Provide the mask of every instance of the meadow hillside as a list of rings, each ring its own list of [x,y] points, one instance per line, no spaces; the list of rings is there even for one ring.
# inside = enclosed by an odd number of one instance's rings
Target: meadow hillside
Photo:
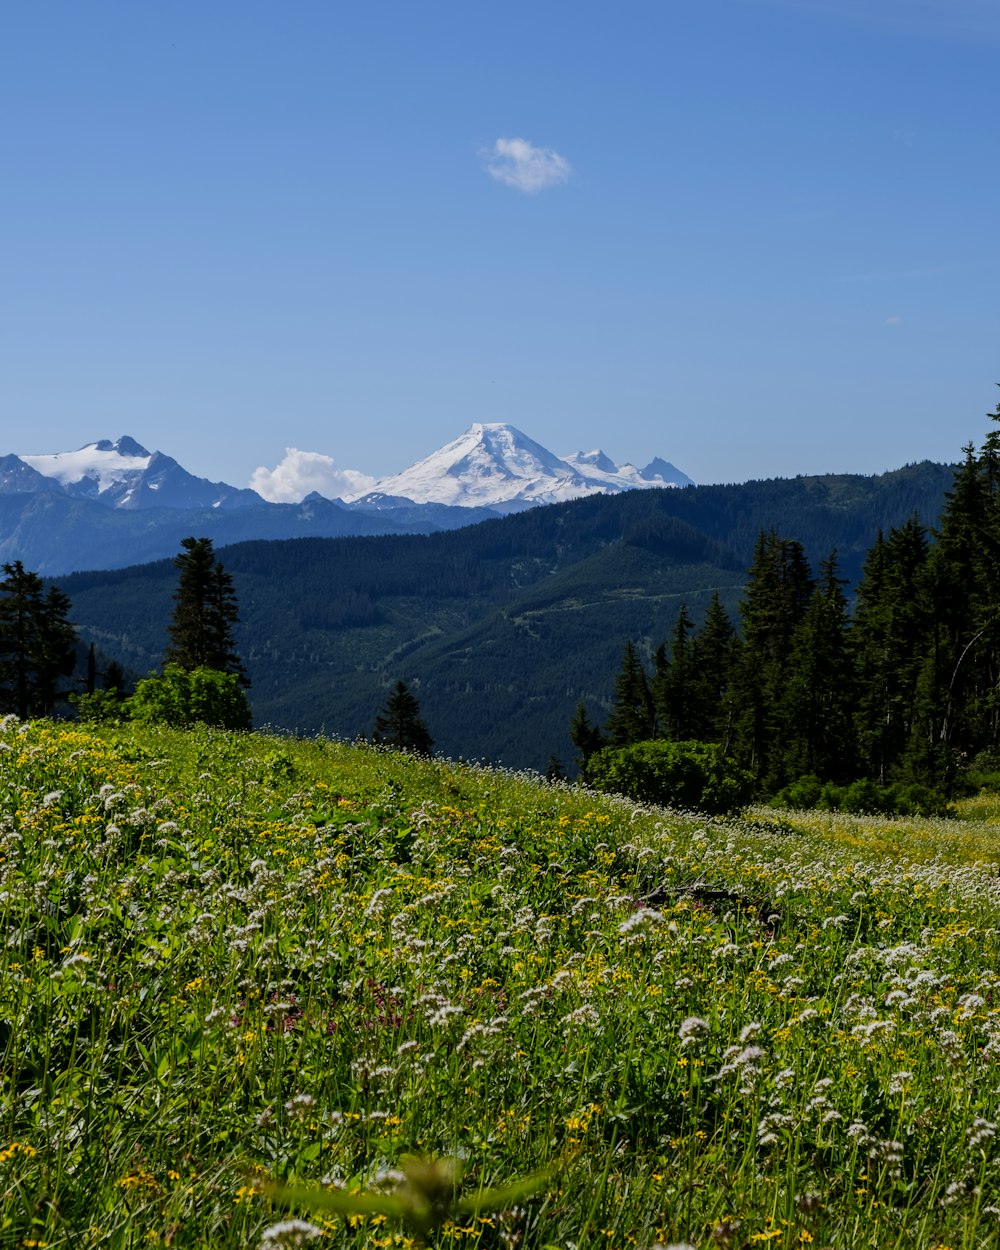
[[[325,742],[124,727],[97,731],[7,718],[0,726],[0,904],[5,941],[0,980],[0,1245],[15,1247],[413,1246],[414,1228],[386,1215],[406,1154],[461,1159],[465,1172],[431,1243],[451,1247],[758,1247],[987,1247],[1000,1237],[1000,993],[1000,836],[987,798],[963,821],[893,821],[759,810],[730,821],[652,810],[520,776]],[[354,1192],[369,1194],[367,1215],[284,1208],[260,1187],[268,1177],[305,1183],[339,1201]],[[501,1211],[476,1204],[479,1190],[543,1171],[539,1191]]]

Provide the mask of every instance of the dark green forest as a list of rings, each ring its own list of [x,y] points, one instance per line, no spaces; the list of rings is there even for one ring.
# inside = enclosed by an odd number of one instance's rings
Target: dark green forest
[[[800,541],[774,529],[759,534],[736,618],[732,618],[717,595],[699,628],[683,606],[648,670],[633,640],[625,642],[612,708],[602,728],[581,705],[570,728],[585,768],[600,748],[624,748],[656,739],[714,743],[753,776],[758,794],[784,805],[850,805],[860,809],[935,804],[968,783],[970,774],[994,774],[1000,766],[1000,430],[992,431],[978,450],[969,445],[933,531],[915,516],[878,534],[866,557],[851,601],[836,550],[812,566]]]
[[[602,719],[610,708],[623,640],[633,639],[647,663],[671,628],[682,602],[699,624],[716,593],[728,612],[735,613],[759,533],[773,527],[796,534],[811,561],[837,547],[844,577],[856,578],[879,528],[887,531],[914,514],[934,519],[955,473],[949,466],[923,463],[878,476],[838,475],[598,496],[541,508],[438,535],[244,542],[221,550],[240,605],[235,645],[248,670],[255,724],[348,737],[367,732],[397,680],[412,688],[437,749],[446,754],[543,769],[553,753],[569,767],[574,754],[566,726],[581,699]],[[122,570],[82,573],[58,579],[72,603],[81,638],[140,676],[158,668],[164,654],[176,575],[172,560]]]

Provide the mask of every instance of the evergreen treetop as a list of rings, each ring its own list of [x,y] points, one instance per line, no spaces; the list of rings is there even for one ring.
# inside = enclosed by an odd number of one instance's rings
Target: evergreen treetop
[[[180,574],[174,597],[175,608],[168,632],[170,641],[165,654],[165,662],[187,671],[203,667],[237,676],[243,685],[249,685],[244,666],[235,649],[234,631],[239,618],[237,600],[231,576],[215,556],[211,539],[188,537],[180,543],[183,550],[173,561]]]
[[[422,755],[429,755],[433,747],[433,739],[420,715],[419,702],[401,679],[389,695],[381,712],[377,715],[372,740],[375,744],[384,745]]]
[[[0,701],[5,711],[13,712],[22,719],[51,714],[57,702],[69,694],[62,681],[72,675],[76,660],[76,632],[69,620],[70,600],[60,588],[51,585],[46,592],[39,574],[25,570],[20,560],[2,566],[4,578],[0,585]]]

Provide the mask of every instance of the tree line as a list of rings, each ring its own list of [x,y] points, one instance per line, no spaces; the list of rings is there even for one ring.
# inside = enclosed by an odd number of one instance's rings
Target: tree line
[[[173,564],[179,573],[161,672],[140,680],[131,696],[126,695],[124,670],[114,661],[99,669],[94,645],[88,647],[84,676],[78,683],[71,680],[78,666],[79,648],[68,596],[57,586],[46,587],[38,574],[24,569],[20,561],[3,565],[0,586],[0,709],[24,719],[52,715],[62,702],[72,705],[80,719],[94,721],[130,718],[144,722],[183,726],[198,722],[229,729],[251,729],[252,717],[246,690],[251,685],[234,639],[239,618],[237,597],[232,577],[215,554],[211,538],[185,537]],[[417,699],[402,681],[397,683],[375,721],[372,742],[428,755],[434,743],[420,714]]]
[[[174,562],[179,574],[162,673],[142,680],[128,699],[123,667],[113,660],[100,668],[94,645],[87,648],[83,677],[74,680],[80,651],[68,596],[56,585],[46,587],[39,574],[25,569],[20,561],[3,564],[0,585],[0,709],[24,719],[53,715],[61,705],[72,705],[82,720],[103,720],[127,716],[170,723],[191,723],[197,719],[231,728],[250,728],[250,712],[244,688],[249,684],[233,640],[238,611],[232,579],[215,556],[210,538],[183,539],[181,552]]]
[[[973,770],[1000,770],[1000,430],[992,430],[980,448],[967,446],[936,528],[929,531],[916,516],[878,536],[865,559],[851,609],[834,551],[813,570],[800,542],[771,530],[758,535],[736,626],[716,595],[698,629],[682,607],[671,634],[646,663],[633,642],[626,643],[610,713],[602,727],[592,722],[584,705],[578,706],[570,731],[585,776],[596,752],[657,740],[713,743],[753,777],[757,795],[803,806],[853,795],[858,806],[934,805],[938,796],[951,796]]]

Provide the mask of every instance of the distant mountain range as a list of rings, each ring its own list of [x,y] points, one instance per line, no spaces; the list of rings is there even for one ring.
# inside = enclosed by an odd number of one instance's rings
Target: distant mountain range
[[[243,540],[437,532],[541,505],[597,494],[692,485],[690,478],[658,457],[643,468],[616,464],[601,451],[579,452],[561,459],[508,424],[473,424],[463,435],[402,472],[378,481],[373,488],[348,498],[328,499],[314,492],[298,503],[270,503],[256,491],[196,477],[163,452],[150,452],[129,436],[90,443],[73,452],[0,456],[0,561],[20,560],[29,568],[52,576],[82,569],[123,567],[175,553],[181,538],[191,534],[210,537],[220,546]]]

